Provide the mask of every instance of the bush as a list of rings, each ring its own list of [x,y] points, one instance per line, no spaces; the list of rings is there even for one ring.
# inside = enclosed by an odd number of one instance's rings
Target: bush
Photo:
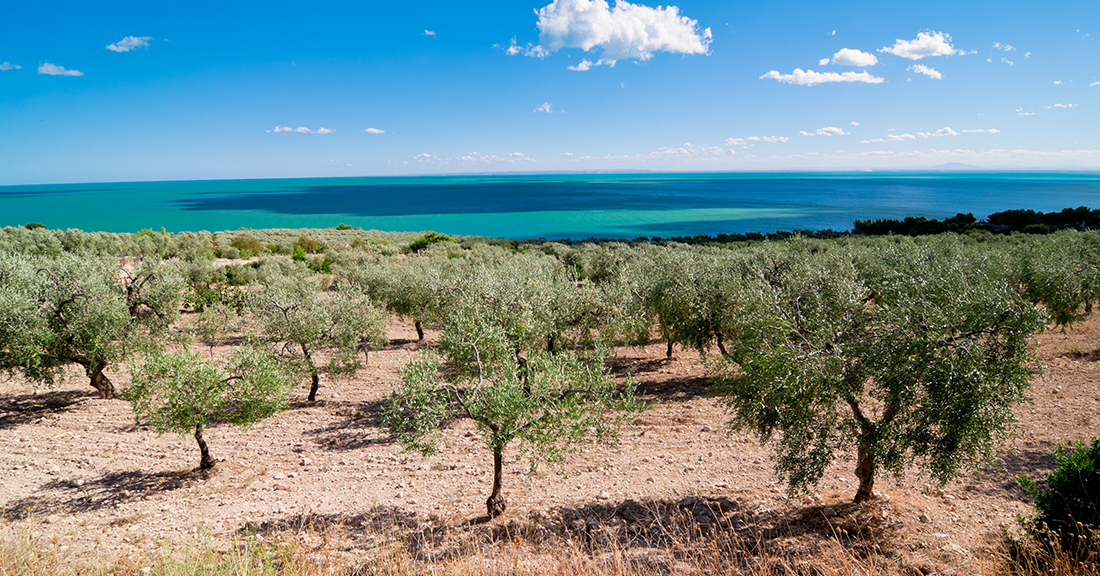
[[[409,242],[409,246],[410,250],[415,252],[423,249],[432,244],[440,242],[450,242],[457,243],[457,241],[445,234],[441,234],[434,232],[430,232],[418,238],[414,239]]]
[[[1018,480],[1027,493],[1035,499],[1036,513],[1032,528],[1035,533],[1048,529],[1058,535],[1063,549],[1069,551],[1084,548],[1100,527],[1100,439],[1093,438],[1089,446],[1078,442],[1070,449],[1056,448],[1055,456],[1058,466],[1045,477],[1045,488],[1022,476]]]
[[[250,257],[265,250],[265,246],[258,239],[246,234],[237,235],[230,243],[230,246],[240,251],[243,257]]]
[[[25,223],[25,228],[29,230],[42,229],[48,228],[43,224],[36,222],[31,222],[26,224]]]

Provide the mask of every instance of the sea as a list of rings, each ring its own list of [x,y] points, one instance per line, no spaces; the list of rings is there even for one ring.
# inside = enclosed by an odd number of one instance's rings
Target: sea
[[[341,224],[368,229],[416,232],[427,231],[488,237],[564,239],[666,237],[802,230],[851,230],[855,220],[921,216],[938,219],[968,212],[980,218],[1011,208],[1053,212],[1069,207],[1100,208],[1100,173],[1072,172],[1060,173],[918,172],[800,173],[688,173],[485,175],[215,180],[0,186],[0,227],[37,222],[53,228],[132,233],[144,229],[179,231],[333,227]]]

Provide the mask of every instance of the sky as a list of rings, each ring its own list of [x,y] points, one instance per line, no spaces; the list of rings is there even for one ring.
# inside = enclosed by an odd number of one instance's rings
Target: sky
[[[6,3],[0,23],[0,185],[76,182],[566,171],[747,171],[915,169],[956,163],[991,169],[1100,169],[1100,1],[922,1],[897,9],[897,2],[740,1],[678,0],[672,5],[592,0],[445,2],[41,2]]]

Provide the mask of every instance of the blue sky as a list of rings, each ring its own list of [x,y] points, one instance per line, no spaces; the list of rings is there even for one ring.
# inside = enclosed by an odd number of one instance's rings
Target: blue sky
[[[386,3],[380,2],[250,3],[46,2],[6,4],[0,29],[0,184],[181,179],[339,176],[524,171],[647,170],[670,171],[848,170],[924,167],[956,162],[989,168],[1100,168],[1100,26],[1100,3],[1090,0],[1051,3],[926,1],[897,9],[897,2],[728,2],[681,0],[671,5],[589,0]]]

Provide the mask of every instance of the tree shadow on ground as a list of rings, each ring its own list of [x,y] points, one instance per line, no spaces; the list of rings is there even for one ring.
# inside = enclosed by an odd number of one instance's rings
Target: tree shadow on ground
[[[1095,350],[1088,352],[1077,350],[1068,351],[1060,355],[1060,357],[1075,360],[1082,360],[1090,362],[1096,362],[1100,361],[1100,348],[1095,349]]]
[[[53,480],[40,487],[39,492],[50,493],[43,496],[30,496],[9,502],[0,509],[0,518],[19,520],[31,517],[43,517],[52,514],[73,514],[116,507],[125,502],[158,493],[184,488],[199,479],[206,478],[213,471],[195,472],[170,472],[150,473],[142,471],[124,471],[109,473],[80,485],[68,480]]]
[[[31,423],[49,415],[63,413],[91,399],[97,398],[97,394],[90,390],[68,390],[51,392],[44,394],[34,394],[12,395],[0,398],[0,431]]]
[[[682,402],[689,401],[695,398],[707,396],[707,388],[709,381],[706,377],[694,377],[660,380],[636,380],[637,392],[641,395],[654,397],[658,400]]]
[[[324,427],[308,430],[306,434],[314,436],[318,444],[326,449],[336,451],[351,451],[384,444],[392,444],[396,439],[380,424],[379,417],[383,402],[378,401],[345,402],[338,404],[330,401],[327,405],[335,407],[331,412],[345,418]]]

